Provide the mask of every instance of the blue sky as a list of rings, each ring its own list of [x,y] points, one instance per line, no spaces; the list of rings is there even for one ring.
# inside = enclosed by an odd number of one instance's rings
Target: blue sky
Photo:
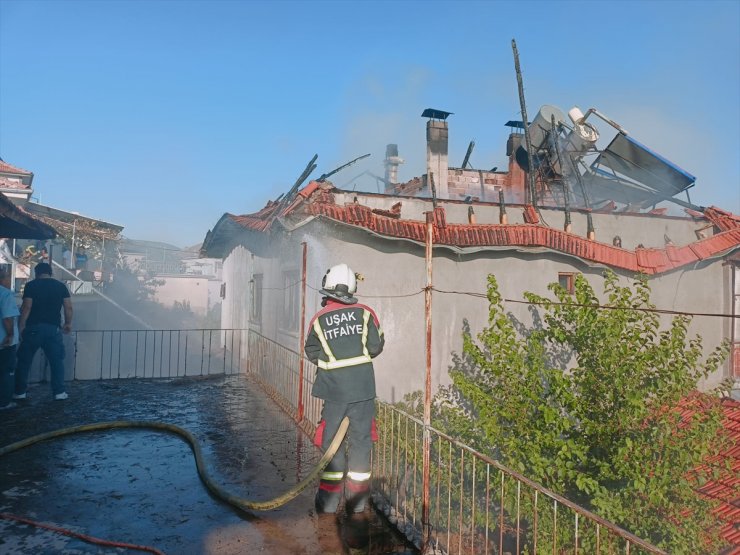
[[[148,0],[0,0],[0,157],[9,163],[34,172],[35,195],[39,202],[125,226],[124,236],[188,246],[199,242],[224,212],[251,213],[289,188],[315,153],[319,155],[315,177],[367,152],[373,156],[335,176],[335,185],[344,186],[365,169],[381,175],[385,144],[395,142],[406,161],[398,173],[401,181],[424,173],[424,107],[450,110],[450,163],[460,165],[470,139],[477,142],[471,161],[478,168],[505,167],[506,120],[521,119],[510,39],[517,39],[530,119],[542,105],[594,107],[621,124],[638,140],[698,177],[690,200],[740,213],[740,1],[495,1],[295,2]],[[375,191],[375,182],[364,180],[360,186]]]

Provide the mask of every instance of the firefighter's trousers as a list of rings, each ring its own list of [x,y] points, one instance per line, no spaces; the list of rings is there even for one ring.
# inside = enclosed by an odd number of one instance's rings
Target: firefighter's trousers
[[[368,497],[371,473],[370,463],[373,437],[373,422],[375,414],[375,403],[374,399],[350,403],[341,403],[325,400],[316,439],[320,443],[323,450],[327,449],[337,431],[342,420],[346,415],[349,419],[349,429],[344,442],[322,474],[319,489],[316,496],[316,510],[321,513],[333,513],[337,511],[343,491],[347,500],[347,509],[351,512],[363,512]]]

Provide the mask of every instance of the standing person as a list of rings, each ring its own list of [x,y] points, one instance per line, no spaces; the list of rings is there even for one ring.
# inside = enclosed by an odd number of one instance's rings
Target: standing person
[[[78,250],[75,255],[76,263],[76,270],[86,270],[87,268],[88,257],[84,247],[80,246]]]
[[[72,253],[70,249],[65,245],[63,249],[63,253],[62,254],[64,267],[69,270],[74,269],[72,262]]]
[[[370,459],[372,442],[376,437],[374,425],[376,389],[372,359],[383,351],[384,339],[377,316],[371,308],[359,303],[353,295],[356,291],[356,275],[345,263],[329,268],[322,282],[322,309],[312,318],[304,348],[307,357],[319,367],[312,391],[312,396],[325,400],[315,439],[316,444],[326,450],[334,437],[343,418],[348,415],[350,422],[347,438],[350,449],[348,462],[343,444],[322,474],[318,491],[315,498],[316,510],[320,513],[336,513],[344,485],[348,511],[358,513],[364,511],[369,492],[369,481],[371,476]]]
[[[0,410],[13,408],[17,405],[11,401],[14,384],[14,373],[16,365],[16,348],[19,336],[18,329],[18,320],[19,312],[14,293],[10,290],[11,284],[11,273],[6,270],[0,270],[0,401]]]
[[[28,377],[29,369],[36,351],[42,347],[49,362],[51,373],[51,386],[55,401],[69,398],[64,385],[64,347],[62,337],[62,331],[67,335],[71,330],[73,310],[69,291],[65,284],[53,278],[51,266],[46,263],[38,263],[34,269],[35,279],[27,283],[24,289],[19,326],[21,334],[21,342],[18,351],[18,364],[15,376],[15,390],[14,399],[25,399],[27,395]],[[64,321],[62,326],[61,315],[63,307]]]

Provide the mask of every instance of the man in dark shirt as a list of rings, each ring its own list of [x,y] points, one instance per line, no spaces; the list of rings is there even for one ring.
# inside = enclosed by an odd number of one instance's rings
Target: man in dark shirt
[[[64,384],[64,347],[62,339],[62,331],[66,334],[70,332],[73,312],[69,290],[63,283],[53,278],[51,266],[47,263],[38,263],[35,268],[35,279],[27,283],[24,289],[19,326],[21,341],[18,351],[18,364],[15,375],[15,390],[14,399],[26,399],[29,369],[36,352],[39,348],[43,349],[50,366],[52,391],[55,400],[63,400],[68,398]],[[64,312],[64,321],[62,326],[61,316],[62,308]]]

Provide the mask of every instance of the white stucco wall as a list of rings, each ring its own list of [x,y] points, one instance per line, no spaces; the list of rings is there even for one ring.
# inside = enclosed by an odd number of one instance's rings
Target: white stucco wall
[[[398,402],[406,394],[423,388],[425,365],[424,294],[426,271],[423,246],[406,241],[375,237],[363,230],[317,219],[289,233],[273,233],[268,245],[260,245],[254,254],[242,246],[236,247],[224,261],[224,279],[227,291],[222,314],[222,326],[240,328],[248,326],[294,350],[301,351],[299,330],[281,330],[280,317],[284,295],[282,272],[295,271],[300,275],[302,260],[302,241],[307,245],[307,286],[305,326],[320,307],[319,287],[324,273],[328,267],[343,261],[366,278],[358,284],[357,298],[377,311],[386,337],[386,349],[375,361],[378,396],[385,401]],[[433,284],[439,290],[485,293],[488,273],[496,274],[503,298],[522,300],[525,290],[548,296],[547,284],[557,281],[559,272],[580,272],[587,276],[597,292],[601,293],[603,268],[589,266],[575,258],[552,252],[519,252],[512,250],[484,251],[463,255],[438,247],[434,253]],[[730,273],[718,259],[683,268],[651,279],[652,301],[658,308],[690,312],[731,313]],[[433,298],[433,387],[448,383],[448,372],[454,353],[461,353],[463,322],[467,320],[474,334],[480,331],[486,323],[488,308],[486,300],[474,296],[434,292]],[[665,232],[679,245],[695,240],[694,229],[702,225],[690,220],[595,215],[597,233],[619,234],[625,243],[638,240],[647,246],[662,246]],[[730,334],[729,322],[724,318],[695,317],[689,332],[703,336],[705,349],[709,350]],[[249,323],[249,281],[255,273],[264,275],[262,323]],[[528,305],[507,303],[505,308],[526,326],[532,323]],[[726,365],[701,386],[707,388],[716,385],[730,372]],[[574,216],[574,225],[582,225],[585,234],[585,215]],[[255,235],[245,232],[244,243],[253,242]],[[620,272],[625,280],[632,276]],[[464,204],[455,208],[467,210]]]
[[[172,307],[176,302],[183,303],[189,303],[190,308],[193,313],[204,317],[212,306],[209,301],[212,297],[208,293],[214,286],[209,282],[220,283],[207,277],[186,275],[157,275],[156,280],[161,283],[157,285],[154,295],[155,301],[167,307]]]

